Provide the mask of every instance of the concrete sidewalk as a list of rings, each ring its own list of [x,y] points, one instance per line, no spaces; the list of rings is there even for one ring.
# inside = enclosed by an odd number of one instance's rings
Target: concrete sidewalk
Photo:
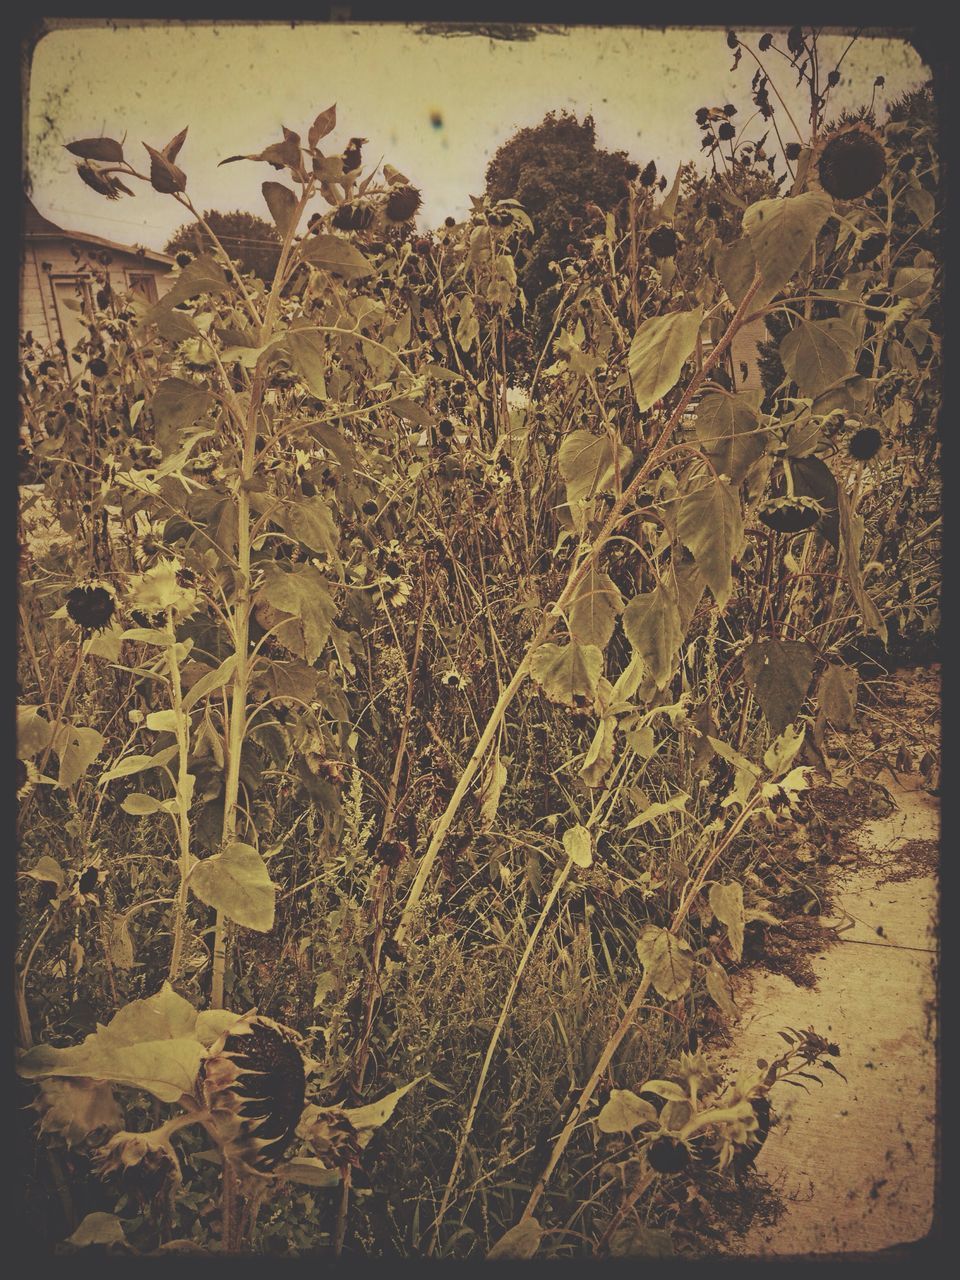
[[[899,808],[890,817],[867,823],[851,836],[862,850],[864,864],[838,881],[835,914],[821,923],[838,926],[840,942],[813,959],[816,988],[799,988],[784,976],[757,970],[742,976],[735,991],[742,1015],[732,1048],[723,1054],[727,1070],[775,1055],[782,1044],[776,1032],[789,1026],[813,1029],[841,1046],[836,1064],[849,1083],[825,1071],[822,1089],[810,1081],[808,1093],[782,1085],[773,1089],[774,1108],[781,1118],[757,1158],[757,1168],[782,1195],[787,1210],[775,1226],[758,1227],[730,1245],[730,1252],[755,1257],[867,1253],[919,1240],[931,1231],[933,1222],[937,1085],[936,953],[937,885],[927,868],[910,859],[909,841],[938,841],[938,806],[915,775],[898,775],[888,786]]]

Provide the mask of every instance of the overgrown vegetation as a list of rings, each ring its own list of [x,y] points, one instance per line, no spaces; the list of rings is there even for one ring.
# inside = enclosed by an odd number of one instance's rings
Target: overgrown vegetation
[[[831,133],[814,32],[793,30],[787,52],[811,83],[811,129],[803,144],[744,143],[728,106],[697,113],[715,175],[681,174],[664,194],[649,166],[606,194],[533,314],[521,285],[548,230],[532,207],[495,191],[435,237],[414,232],[420,192],[389,164],[365,170],[358,149],[325,156],[335,108],[248,160],[279,170],[262,190],[282,243],[271,283],[245,270],[203,218],[209,250],[179,264],[157,305],[112,296],[88,315],[89,337],[68,359],[23,349],[23,451],[32,483],[21,504],[19,1069],[41,1133],[25,1209],[36,1239],[176,1248],[491,1258],[698,1252],[729,1226],[730,1183],[748,1178],[781,1081],[834,1066],[839,1049],[810,1030],[790,1030],[751,1076],[721,1081],[702,1039],[736,1013],[729,978],[757,931],[813,909],[815,865],[793,855],[802,843],[811,770],[831,775],[835,738],[852,723],[859,691],[851,644],[936,632],[938,588],[939,263],[927,235],[939,215],[933,134],[857,122]],[[110,137],[70,144],[102,189],[143,180],[188,208],[184,129],[140,171]],[[778,318],[780,381],[735,392],[729,344],[756,314]]]

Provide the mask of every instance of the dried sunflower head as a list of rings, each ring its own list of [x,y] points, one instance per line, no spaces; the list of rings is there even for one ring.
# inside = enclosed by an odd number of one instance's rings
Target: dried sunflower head
[[[240,1018],[213,1045],[198,1074],[197,1089],[223,1136],[225,1154],[259,1173],[269,1173],[281,1159],[294,1134],[303,1112],[306,1081],[303,1056],[295,1032],[267,1018],[251,1013]]]
[[[66,609],[68,615],[87,635],[105,629],[109,624],[116,610],[116,596],[113,588],[110,584],[99,581],[91,581],[71,589],[67,596]]]
[[[390,192],[385,205],[385,214],[388,221],[395,223],[402,223],[412,219],[421,205],[422,199],[420,192],[414,186],[409,185],[395,188]]]
[[[155,1201],[168,1189],[182,1180],[179,1161],[166,1133],[162,1129],[151,1133],[118,1132],[93,1153],[92,1162],[95,1170],[102,1179],[115,1172],[119,1172],[126,1187],[130,1189],[142,1205]]]
[[[664,223],[653,230],[647,238],[647,245],[656,258],[671,258],[676,255],[679,245],[679,240],[673,229]]]
[[[864,427],[854,433],[848,443],[848,450],[850,457],[857,461],[868,461],[874,457],[880,449],[884,439],[876,427]]]
[[[297,1132],[327,1167],[344,1170],[350,1166],[359,1164],[360,1143],[357,1131],[348,1117],[338,1108],[324,1109],[311,1105],[305,1111]]]
[[[674,1135],[664,1133],[657,1137],[646,1146],[645,1151],[647,1162],[655,1172],[668,1174],[680,1172],[688,1166],[690,1159],[690,1152],[686,1144]]]
[[[833,197],[844,200],[859,199],[879,184],[887,172],[888,158],[880,133],[864,121],[854,121],[823,137],[814,149],[810,171],[817,185]]]
[[[810,529],[820,518],[823,513],[819,504],[812,498],[795,495],[771,500],[762,507],[758,513],[758,517],[763,524],[779,533],[793,534]]]

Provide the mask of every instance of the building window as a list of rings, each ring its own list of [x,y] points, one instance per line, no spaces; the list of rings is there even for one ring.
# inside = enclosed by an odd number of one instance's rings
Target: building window
[[[78,343],[90,336],[84,317],[84,311],[89,315],[92,308],[91,280],[88,275],[54,275],[50,277],[57,322],[60,334],[69,351]]]
[[[157,290],[155,277],[152,273],[136,272],[129,272],[128,277],[130,290],[149,304],[155,304],[157,300]]]

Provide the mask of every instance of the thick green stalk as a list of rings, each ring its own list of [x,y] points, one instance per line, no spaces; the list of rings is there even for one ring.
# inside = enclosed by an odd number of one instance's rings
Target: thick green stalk
[[[181,966],[188,900],[188,878],[191,868],[189,807],[191,798],[188,790],[189,718],[184,715],[181,677],[175,642],[172,613],[169,609],[167,623],[170,641],[167,652],[171,686],[171,702],[175,717],[178,752],[178,776],[176,794],[179,855],[179,882],[169,976],[171,984],[178,978]]]

